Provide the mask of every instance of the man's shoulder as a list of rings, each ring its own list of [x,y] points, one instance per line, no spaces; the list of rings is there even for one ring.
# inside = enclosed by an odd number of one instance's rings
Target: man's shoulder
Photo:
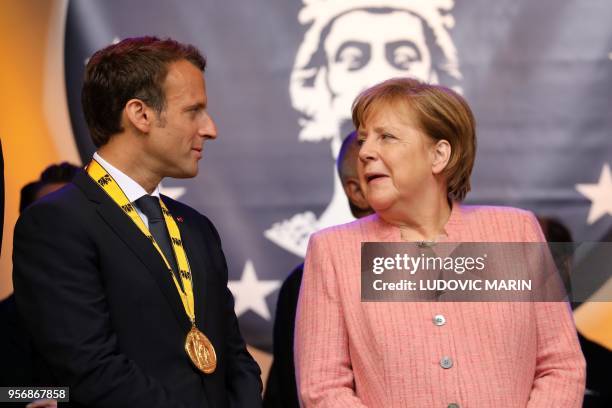
[[[212,221],[205,215],[188,205],[162,194],[161,196],[162,200],[174,218],[180,223],[188,222],[191,226],[195,223],[200,229],[208,230],[218,237],[218,233]]]
[[[196,219],[200,221],[211,223],[210,219],[206,216],[190,206],[186,204],[176,200],[168,196],[161,194],[161,198],[164,203],[175,218],[180,217],[192,219]]]
[[[96,218],[96,205],[89,200],[78,187],[70,183],[60,189],[41,198],[30,205],[20,215],[15,226],[14,235],[15,244],[22,242],[30,242],[39,236],[36,234],[48,235],[56,242],[69,236],[84,240],[88,235],[87,231],[96,230],[93,226]]]
[[[69,183],[56,191],[52,192],[37,200],[24,210],[20,218],[27,218],[39,214],[46,214],[55,216],[70,215],[74,216],[87,210],[87,204],[89,201],[78,187],[73,183]]]

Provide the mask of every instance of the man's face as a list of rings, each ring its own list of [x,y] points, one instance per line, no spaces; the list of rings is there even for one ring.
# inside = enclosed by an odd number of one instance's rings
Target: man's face
[[[145,144],[144,152],[152,167],[161,177],[187,178],[196,176],[198,172],[198,162],[202,156],[204,141],[208,139],[215,139],[217,134],[216,125],[206,110],[207,104],[206,86],[203,74],[198,68],[188,61],[183,60],[170,64],[163,88],[165,95],[165,108],[155,119]]]
[[[336,98],[333,104],[334,109],[342,117],[350,116],[350,106],[358,93],[380,81],[399,76],[408,76],[428,81],[432,71],[431,54],[427,46],[422,21],[409,13],[401,11],[379,14],[358,10],[349,13],[337,19],[324,43],[328,66],[328,86]]]

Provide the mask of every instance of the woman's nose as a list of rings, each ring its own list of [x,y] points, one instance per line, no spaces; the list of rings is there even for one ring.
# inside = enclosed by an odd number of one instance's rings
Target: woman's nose
[[[359,152],[359,159],[363,162],[367,162],[367,161],[375,159],[376,155],[376,150],[373,142],[368,140],[369,139],[366,139],[362,141]]]

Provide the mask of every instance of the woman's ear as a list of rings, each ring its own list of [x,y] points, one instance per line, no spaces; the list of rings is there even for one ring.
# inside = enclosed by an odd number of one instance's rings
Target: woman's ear
[[[126,121],[141,132],[144,133],[148,133],[154,120],[153,110],[145,104],[142,100],[133,98],[129,100],[125,105],[123,113]]]
[[[433,174],[438,174],[442,173],[448,164],[451,154],[451,145],[446,139],[442,139],[437,141],[433,147],[432,154],[433,154],[432,169]]]

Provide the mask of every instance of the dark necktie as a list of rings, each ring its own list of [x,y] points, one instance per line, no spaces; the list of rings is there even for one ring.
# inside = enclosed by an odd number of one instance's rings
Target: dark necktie
[[[169,236],[163,216],[161,207],[158,198],[150,195],[145,195],[134,202],[142,212],[148,219],[149,230],[165,256],[172,268],[172,271],[182,289],[182,284],[178,270],[174,254],[170,241]]]

